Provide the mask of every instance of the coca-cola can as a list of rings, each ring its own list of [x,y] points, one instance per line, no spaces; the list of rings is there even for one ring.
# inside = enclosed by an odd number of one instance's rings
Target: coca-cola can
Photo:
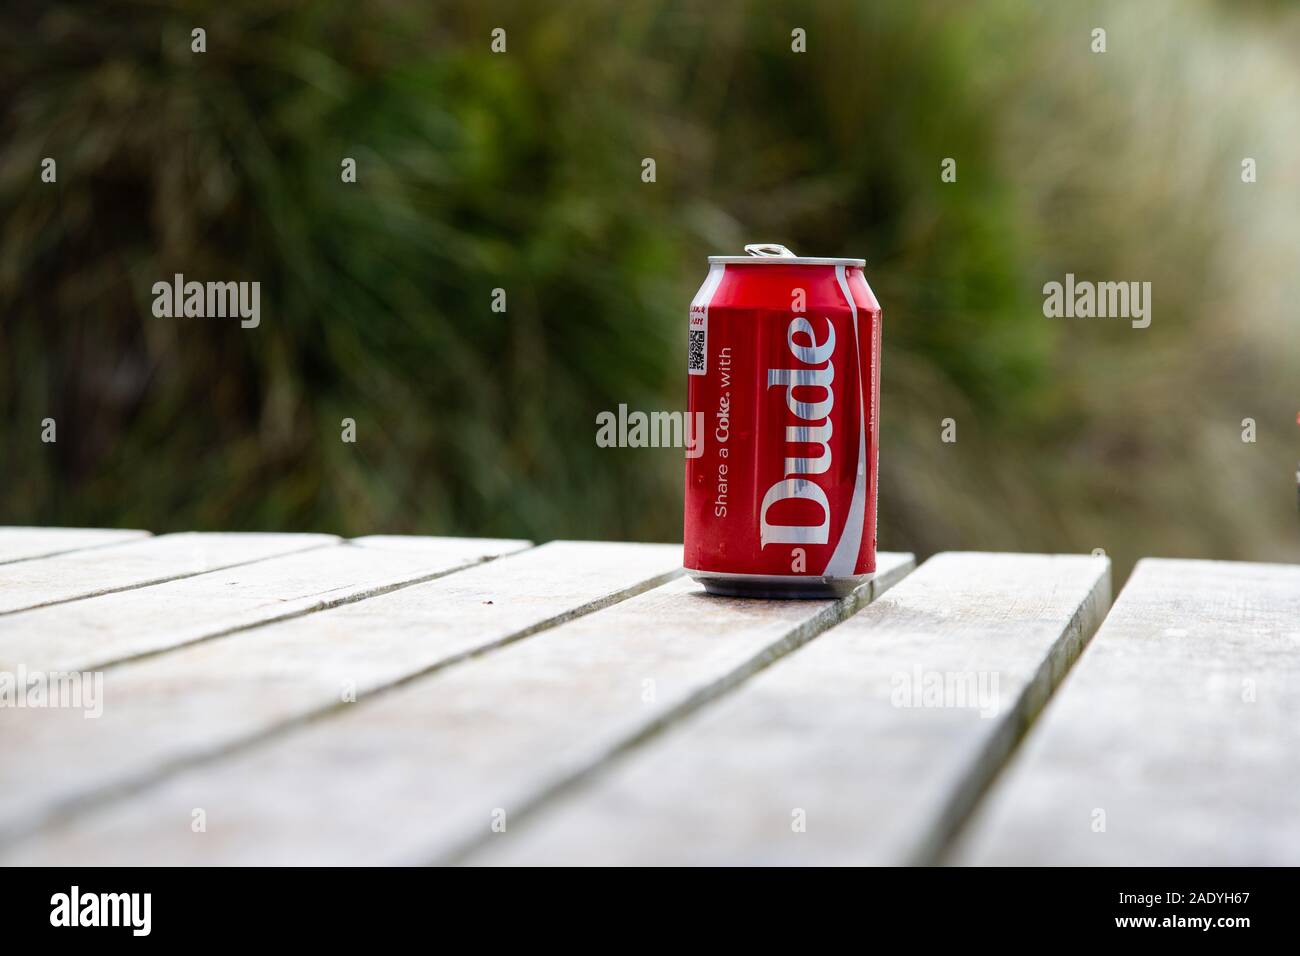
[[[881,309],[864,276],[864,259],[800,258],[781,245],[746,245],[747,256],[709,256],[709,273],[690,306],[688,333],[688,421],[705,423],[686,464],[684,568],[710,592],[737,596],[818,598],[847,595],[875,571]]]

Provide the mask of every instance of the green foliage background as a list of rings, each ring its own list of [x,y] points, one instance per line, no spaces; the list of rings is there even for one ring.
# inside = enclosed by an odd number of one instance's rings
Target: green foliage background
[[[680,539],[681,451],[595,447],[595,415],[603,409],[683,407],[685,308],[704,274],[704,255],[778,240],[805,254],[862,256],[885,313],[880,544],[891,549],[1108,550],[1122,575],[1141,554],[1294,560],[1297,555],[1296,489],[1300,210],[1299,19],[1291,4],[943,2],[416,2],[17,3],[0,12],[0,523],[525,536]],[[1070,271],[1083,278],[1153,282],[1153,325],[1043,318],[1041,285]],[[263,324],[152,317],[150,285],[179,271],[191,278],[261,281]],[[341,157],[357,158],[359,183],[340,183]],[[1241,157],[1258,160],[1259,183],[1240,182]],[[58,159],[57,185],[38,180],[44,156]],[[507,29],[508,53],[489,52],[492,28]],[[942,158],[958,160],[958,182],[939,181]],[[941,419],[957,420],[958,442],[939,442]],[[39,441],[43,418],[57,419],[58,443]],[[190,52],[192,27],[207,30],[207,53]],[[342,418],[357,420],[357,444],[340,442]],[[656,158],[657,183],[640,182],[642,158]],[[793,28],[807,30],[808,53],[790,51]],[[488,308],[496,287],[509,294],[505,316]],[[1096,26],[1109,34],[1106,54],[1089,51]],[[1244,417],[1258,421],[1258,442],[1240,441]]]

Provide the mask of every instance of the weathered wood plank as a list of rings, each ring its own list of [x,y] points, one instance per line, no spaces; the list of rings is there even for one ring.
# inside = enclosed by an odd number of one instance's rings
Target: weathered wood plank
[[[159,583],[337,543],[338,539],[329,535],[302,534],[184,533],[149,537],[136,541],[0,566],[0,615]]]
[[[119,529],[49,528],[9,526],[0,528],[0,565],[12,562],[46,557],[87,548],[93,548],[148,537],[148,531]]]
[[[426,552],[432,547],[443,548],[450,542],[457,542],[461,545],[469,547],[489,539],[462,537],[438,537],[407,535],[370,535],[347,539],[349,544],[360,547],[382,550],[412,552]]]
[[[495,808],[516,814],[761,668],[838,620],[910,568],[910,556],[882,555],[880,581],[843,602],[768,602],[710,597],[683,578],[488,654],[445,668],[235,755],[185,771],[128,799],[88,811],[19,844],[4,862],[73,861],[242,863],[419,862],[455,853],[490,830]],[[191,815],[197,807],[206,812],[207,833],[190,832]],[[513,581],[503,579],[499,601],[514,602]],[[557,561],[555,587],[569,577]]]
[[[759,676],[731,696],[680,725],[510,831],[487,840],[469,862],[784,864],[875,864],[929,862],[965,813],[1103,615],[1110,601],[1108,560],[1091,557],[945,553],[933,558],[876,603]]]
[[[487,539],[427,538],[427,548],[389,549],[337,544],[159,584],[0,617],[0,668],[51,671],[93,670],[139,656],[357,600],[528,547],[528,542]]]
[[[617,601],[680,573],[680,546],[556,542],[399,591],[123,665],[104,674],[102,715],[88,721],[76,710],[19,710],[5,715],[5,737],[15,756],[0,763],[0,845],[45,821],[137,787],[164,773],[266,736],[288,724],[348,704],[370,692]],[[368,542],[403,554],[419,548],[422,542],[405,539]]]
[[[1160,865],[1295,865],[1300,852],[1300,566],[1148,559],[1139,563],[1099,633],[967,829],[953,859],[977,864]]]

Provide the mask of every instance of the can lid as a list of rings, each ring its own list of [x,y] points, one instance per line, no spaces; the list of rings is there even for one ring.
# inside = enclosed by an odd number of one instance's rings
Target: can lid
[[[819,265],[850,266],[865,267],[865,259],[802,257],[798,256],[783,245],[770,243],[747,244],[744,248],[748,256],[709,256],[708,260],[711,264],[716,263],[732,265],[746,264]]]

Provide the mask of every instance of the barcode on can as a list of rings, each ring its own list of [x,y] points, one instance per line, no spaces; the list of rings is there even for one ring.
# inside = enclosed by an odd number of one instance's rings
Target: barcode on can
[[[705,373],[705,330],[690,330],[688,345],[688,371],[692,373]]]
[[[706,371],[707,339],[707,313],[704,308],[692,306],[688,329],[688,374],[697,375],[703,375]]]

